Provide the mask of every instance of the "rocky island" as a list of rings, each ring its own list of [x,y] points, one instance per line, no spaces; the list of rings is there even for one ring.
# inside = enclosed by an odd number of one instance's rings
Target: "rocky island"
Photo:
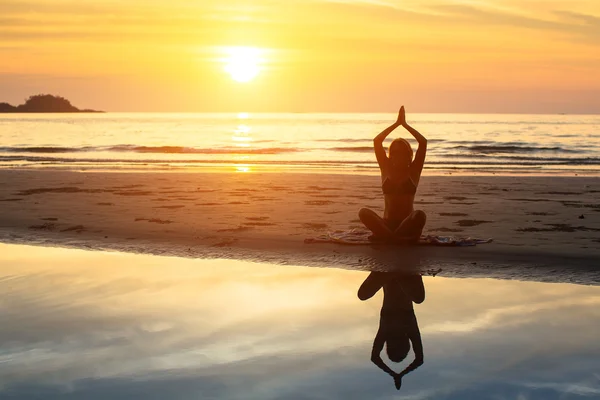
[[[16,106],[6,103],[0,103],[0,113],[95,113],[104,112],[88,109],[81,110],[71,104],[69,100],[59,96],[55,96],[47,94],[40,94],[38,95],[30,96],[23,104]]]

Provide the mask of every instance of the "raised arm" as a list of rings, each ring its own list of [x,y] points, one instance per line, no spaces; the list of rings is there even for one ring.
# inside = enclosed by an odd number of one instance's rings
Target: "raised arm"
[[[404,105],[400,110],[399,116],[398,120],[403,127],[416,139],[419,145],[412,164],[414,173],[417,175],[417,178],[420,177],[424,164],[426,154],[427,146],[427,139],[422,135],[415,129],[413,128],[406,122]]]
[[[380,169],[384,169],[386,167],[388,158],[385,151],[383,147],[383,143],[387,136],[392,132],[398,127],[401,126],[400,117],[396,122],[384,130],[374,138],[374,147],[376,158],[378,162]]]

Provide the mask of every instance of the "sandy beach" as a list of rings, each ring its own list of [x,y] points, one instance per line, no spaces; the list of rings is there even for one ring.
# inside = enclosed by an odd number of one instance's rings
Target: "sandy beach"
[[[284,263],[364,269],[392,269],[409,264],[425,270],[441,268],[448,275],[515,277],[525,279],[598,282],[598,273],[594,270],[600,259],[600,179],[577,177],[423,176],[414,207],[424,210],[428,217],[424,233],[464,237],[493,238],[493,242],[472,248],[451,248],[383,246],[343,246],[332,244],[304,244],[304,239],[338,229],[361,228],[356,211],[365,206],[382,213],[383,201],[378,177],[355,175],[248,173],[103,173],[0,170],[0,241],[12,243],[29,243],[195,257],[225,257]],[[569,273],[578,268],[580,279]]]

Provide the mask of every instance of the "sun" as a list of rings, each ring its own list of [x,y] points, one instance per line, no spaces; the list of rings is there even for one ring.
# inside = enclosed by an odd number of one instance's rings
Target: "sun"
[[[225,59],[226,64],[224,68],[226,72],[230,75],[232,79],[238,82],[245,83],[254,79],[260,73],[261,53],[259,49],[251,47],[231,47],[226,49],[228,57]]]

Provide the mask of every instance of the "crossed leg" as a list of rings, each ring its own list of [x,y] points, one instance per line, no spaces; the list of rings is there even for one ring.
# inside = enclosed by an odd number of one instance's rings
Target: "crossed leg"
[[[367,228],[373,232],[373,237],[384,240],[389,241],[399,240],[404,242],[417,241],[420,237],[426,221],[426,214],[420,210],[415,210],[407,217],[393,230],[386,221],[370,209],[364,208],[359,210],[359,217],[361,221]]]

